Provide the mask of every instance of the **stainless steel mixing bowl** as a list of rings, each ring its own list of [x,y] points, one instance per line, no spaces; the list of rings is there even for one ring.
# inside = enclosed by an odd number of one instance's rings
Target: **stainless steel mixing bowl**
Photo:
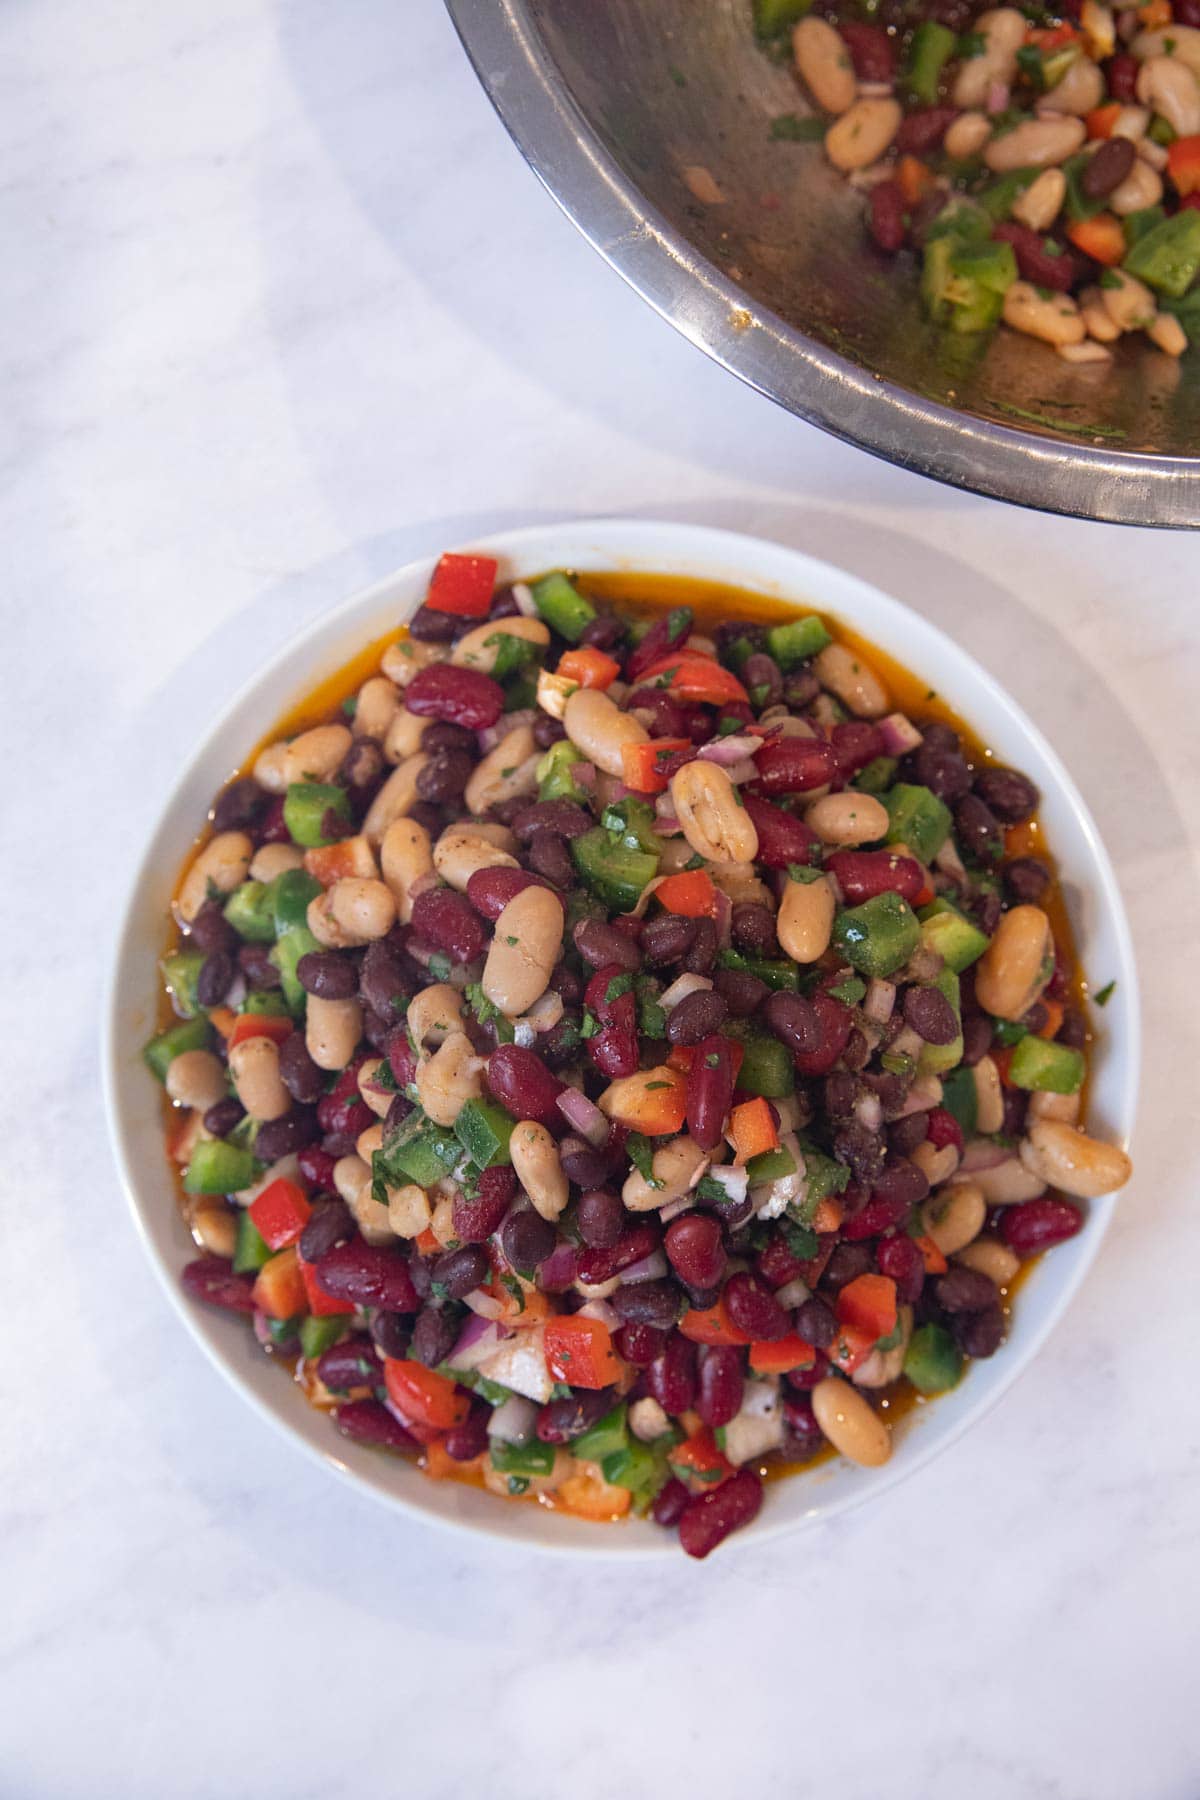
[[[1071,366],[1034,341],[1001,330],[986,342],[936,332],[923,318],[911,270],[895,268],[870,245],[863,228],[861,197],[827,166],[817,146],[771,138],[773,117],[807,110],[788,66],[771,60],[753,39],[749,0],[446,0],[455,25],[495,107],[535,172],[583,233],[625,279],[685,336],[730,370],[804,419],[902,466],[984,494],[1087,518],[1173,526],[1200,525],[1200,347],[1178,362],[1133,339],[1123,340],[1111,365]]]

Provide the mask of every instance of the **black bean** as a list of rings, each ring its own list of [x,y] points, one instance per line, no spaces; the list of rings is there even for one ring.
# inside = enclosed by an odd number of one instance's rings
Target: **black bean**
[[[679,1286],[672,1280],[666,1278],[623,1284],[611,1297],[611,1303],[623,1323],[647,1325],[660,1330],[667,1330],[674,1326],[681,1314],[683,1297]]]
[[[965,909],[968,915],[984,934],[990,937],[998,925],[1003,908],[1000,894],[992,888],[984,888],[973,894],[967,902]]]
[[[731,935],[734,946],[743,952],[754,955],[771,956],[778,954],[778,943],[775,916],[768,907],[759,903],[741,902],[733,906],[731,916]]]
[[[419,642],[436,643],[448,643],[453,641],[460,621],[457,615],[438,611],[426,605],[421,605],[409,620],[409,631],[412,638]]]
[[[403,1315],[395,1312],[379,1311],[373,1316],[370,1327],[371,1335],[381,1354],[390,1359],[402,1359],[406,1357],[411,1343],[411,1322]]]
[[[582,1139],[569,1136],[562,1140],[559,1149],[561,1165],[569,1181],[589,1190],[600,1189],[608,1176],[610,1160],[604,1151],[589,1145]]]
[[[735,1018],[749,1017],[757,1011],[769,991],[765,983],[747,971],[731,970],[718,970],[714,977],[715,988],[725,1002],[729,1013]]]
[[[676,961],[688,951],[697,935],[699,921],[681,915],[665,914],[646,923],[642,934],[641,945],[643,956],[653,966],[662,966]]]
[[[577,922],[573,932],[574,942],[581,957],[595,970],[614,964],[627,971],[636,971],[641,966],[641,954],[637,945],[622,932],[598,919],[589,918]]]
[[[552,971],[549,987],[560,996],[566,1006],[576,1004],[582,999],[584,991],[584,983],[579,974],[565,963],[558,963]]]
[[[436,840],[447,821],[446,815],[437,807],[423,800],[415,800],[409,810],[408,817],[428,831],[432,839]]]
[[[998,1297],[995,1283],[983,1273],[957,1264],[935,1282],[936,1300],[945,1313],[965,1313],[978,1312],[998,1303]]]
[[[833,1342],[837,1335],[837,1321],[831,1308],[818,1296],[812,1296],[796,1310],[794,1321],[796,1333],[804,1340],[820,1350],[826,1350]]]
[[[414,1110],[413,1104],[403,1093],[396,1093],[391,1100],[384,1122],[386,1135],[393,1133]]]
[[[299,1240],[299,1252],[306,1262],[316,1262],[337,1244],[349,1241],[355,1234],[355,1222],[342,1199],[329,1198],[316,1204]]]
[[[318,951],[307,953],[298,960],[297,977],[305,992],[322,999],[339,1000],[354,998],[358,988],[358,975],[354,963],[337,951]]]
[[[1018,771],[1006,767],[990,766],[977,775],[974,786],[975,792],[999,820],[1008,825],[1024,822],[1036,809],[1040,796],[1035,784]],[[1109,139],[1107,143],[1125,143],[1132,152],[1132,144],[1127,140]]]
[[[1087,1041],[1087,1028],[1086,1021],[1080,1013],[1072,1009],[1067,1009],[1056,1036],[1056,1041],[1070,1048],[1079,1049],[1085,1048]]]
[[[951,1045],[959,1034],[959,1020],[951,1003],[937,988],[912,985],[905,989],[903,999],[903,1015],[906,1023],[928,1044],[938,1046]]]
[[[465,727],[450,722],[438,720],[428,724],[421,738],[421,750],[431,755],[443,751],[463,751],[474,757],[477,752],[476,734]]]
[[[766,627],[757,623],[733,620],[720,623],[713,634],[719,658],[724,661],[740,639],[748,644],[752,650],[764,650],[766,642]]]
[[[256,822],[268,803],[269,796],[252,777],[236,779],[218,795],[213,808],[213,831],[218,834],[230,831],[245,831]]]
[[[1133,167],[1136,154],[1134,143],[1129,138],[1113,136],[1102,141],[1092,156],[1084,162],[1080,180],[1081,191],[1090,199],[1100,200],[1106,197],[1124,181]]]
[[[432,1291],[432,1271],[430,1263],[421,1256],[413,1254],[410,1258],[408,1266],[411,1280],[418,1297],[423,1301],[430,1298]]]
[[[1003,850],[1003,832],[999,821],[981,798],[974,794],[968,794],[959,800],[954,809],[954,824],[959,846],[965,860],[969,862],[989,864],[998,860]]]
[[[575,1220],[582,1242],[590,1248],[604,1249],[612,1247],[619,1240],[625,1225],[625,1212],[620,1196],[610,1189],[598,1188],[582,1193],[575,1214]]]
[[[666,1036],[671,1045],[692,1046],[719,1031],[727,1015],[726,1003],[718,993],[708,990],[701,990],[688,995],[670,1011],[666,1024]]]
[[[203,1119],[204,1128],[213,1137],[224,1138],[233,1130],[245,1115],[243,1106],[235,1097],[229,1096],[218,1101],[205,1112]]]
[[[852,1027],[841,1054],[841,1060],[846,1069],[856,1071],[864,1069],[871,1056],[872,1045],[863,1032],[856,1027]]]
[[[878,1198],[897,1205],[903,1204],[914,1205],[925,1199],[929,1191],[928,1180],[918,1166],[904,1157],[889,1154],[880,1173],[872,1184],[872,1198]]]
[[[993,1355],[1003,1342],[1005,1335],[1005,1322],[1002,1308],[997,1304],[982,1311],[950,1315],[951,1330],[960,1350],[973,1359],[984,1359]]]
[[[519,841],[528,843],[541,831],[549,830],[563,838],[571,839],[593,828],[594,820],[583,808],[569,801],[560,799],[524,805],[513,819],[512,828]]]
[[[431,1368],[444,1361],[454,1347],[460,1329],[456,1310],[434,1304],[426,1304],[417,1315],[412,1332],[410,1354],[425,1366]]]
[[[580,643],[608,652],[626,636],[626,625],[616,614],[600,613],[586,625],[580,635]]]
[[[752,701],[760,712],[778,703],[782,699],[784,685],[782,673],[774,659],[764,652],[754,652],[746,661],[741,672],[741,678],[751,697]]]
[[[377,739],[361,735],[355,739],[346,755],[336,778],[339,784],[349,789],[361,791],[370,788],[382,776],[384,765],[383,749]]]
[[[543,713],[540,714],[533,727],[534,742],[540,749],[547,749],[555,743],[563,740],[566,735],[564,726],[558,721]]]
[[[532,871],[542,876],[559,888],[568,888],[574,884],[575,876],[571,857],[562,839],[551,831],[540,831],[530,841],[526,854],[528,865]]]
[[[1020,1089],[1005,1087],[1002,1091],[1003,1116],[1001,1128],[1002,1135],[1017,1139],[1023,1134],[1029,1095]]]
[[[872,1253],[867,1244],[858,1242],[843,1242],[836,1245],[823,1274],[821,1285],[831,1291],[837,1291],[862,1274],[869,1272],[872,1266]]]
[[[237,944],[237,934],[224,916],[221,906],[213,900],[205,900],[190,925],[189,944],[206,953],[230,948]]]
[[[395,1027],[394,1014],[391,1019],[385,1018],[369,1009],[365,1009],[362,1036],[371,1049],[383,1053],[389,1038]]]
[[[450,1251],[438,1258],[433,1267],[433,1279],[449,1300],[461,1300],[489,1278],[490,1266],[486,1252],[476,1244]]]
[[[912,755],[912,770],[918,784],[926,786],[939,798],[949,804],[968,794],[971,783],[970,769],[960,750],[957,735],[945,727],[931,726],[926,728],[924,742]]]
[[[314,1061],[308,1051],[303,1030],[295,1030],[280,1044],[278,1056],[280,1077],[294,1101],[311,1106],[321,1099],[325,1091],[324,1073]]]
[[[418,796],[430,803],[455,807],[461,802],[464,790],[474,768],[474,759],[462,750],[444,750],[432,754],[419,770],[415,780]]]
[[[250,988],[261,991],[272,991],[282,986],[282,979],[277,967],[272,961],[269,947],[264,943],[247,942],[242,944],[237,950],[237,963]]]
[[[576,1010],[565,1012],[560,1022],[538,1038],[538,1051],[546,1066],[554,1071],[566,1068],[579,1058],[579,1031],[582,1024],[582,1014]]]
[[[565,1397],[545,1403],[539,1415],[536,1430],[540,1441],[553,1444],[567,1443],[580,1436],[607,1413],[613,1405],[616,1390],[610,1387],[596,1390],[579,1390]]]
[[[1041,900],[1050,884],[1051,876],[1049,868],[1036,857],[1020,857],[1004,864],[1001,873],[1008,896],[1018,904],[1036,904]]]
[[[748,1192],[742,1200],[728,1199],[729,1198],[704,1200],[702,1209],[710,1212],[719,1218],[729,1233],[734,1233],[752,1217],[754,1210],[754,1203]]]
[[[321,1134],[315,1111],[309,1107],[298,1107],[278,1119],[262,1122],[255,1139],[255,1155],[262,1162],[270,1164],[295,1153],[316,1141]]]
[[[495,590],[489,611],[489,619],[499,619],[520,615],[520,606],[510,585]]]
[[[982,1012],[965,1012],[962,1025],[963,1035],[963,1065],[970,1067],[975,1066],[991,1049],[993,1038],[993,1026],[991,1020]]]
[[[394,1022],[399,1012],[398,1002],[410,997],[413,989],[400,956],[386,940],[377,940],[368,946],[358,973],[357,991],[370,1010],[384,1018],[391,1016]]]
[[[898,1156],[908,1157],[928,1137],[928,1114],[918,1112],[896,1121],[889,1126],[887,1135],[889,1147]]]
[[[196,996],[201,1007],[210,1008],[219,1005],[224,999],[234,978],[236,966],[233,956],[226,949],[210,951],[200,969],[196,986]]]
[[[501,1228],[501,1246],[510,1264],[519,1272],[527,1275],[538,1268],[554,1250],[556,1239],[555,1228],[533,1209],[511,1212]]]
[[[784,682],[783,693],[783,701],[793,713],[799,712],[811,704],[820,691],[820,682],[815,673],[809,668],[799,668],[787,675]]]
[[[834,1156],[840,1161],[850,1167],[854,1181],[860,1186],[871,1189],[885,1166],[886,1149],[882,1134],[873,1131],[855,1119],[835,1133],[833,1144]]]
[[[860,1091],[860,1084],[852,1073],[837,1071],[825,1078],[822,1093],[824,1109],[831,1118],[837,1120],[846,1120],[852,1117]]]
[[[802,995],[786,991],[771,992],[763,1008],[763,1016],[768,1029],[794,1053],[812,1053],[820,1048],[824,1035],[820,1019],[811,1003]]]
[[[709,917],[692,922],[696,925],[695,934],[688,949],[679,958],[680,967],[684,972],[708,976],[715,966],[718,944],[715,924]]]

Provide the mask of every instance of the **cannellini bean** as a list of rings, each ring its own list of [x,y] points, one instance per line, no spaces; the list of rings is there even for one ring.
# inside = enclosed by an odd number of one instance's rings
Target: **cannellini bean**
[[[339,1158],[333,1168],[333,1182],[335,1190],[352,1210],[359,1194],[365,1185],[369,1188],[372,1176],[370,1164],[355,1152]]]
[[[355,947],[359,940],[344,928],[333,916],[331,908],[331,890],[327,890],[314,897],[306,909],[306,921],[308,928],[323,948],[336,949]]]
[[[1153,323],[1156,314],[1156,302],[1148,287],[1135,277],[1118,268],[1105,270],[1106,279],[1103,287],[1099,290],[1104,306],[1113,322],[1122,333],[1147,328]]]
[[[887,1426],[863,1396],[848,1382],[839,1377],[829,1376],[818,1382],[811,1392],[811,1402],[816,1420],[825,1436],[839,1453],[861,1466],[878,1467],[887,1462],[891,1453],[891,1437]]]
[[[327,1071],[341,1071],[350,1062],[362,1033],[362,1009],[357,999],[329,1000],[309,994],[306,1007],[305,1040],[309,1054],[319,1067]]]
[[[248,1114],[256,1120],[270,1121],[281,1117],[291,1109],[291,1097],[280,1076],[278,1047],[272,1038],[257,1036],[245,1039],[232,1047],[229,1053],[229,1070],[238,1098]]]
[[[792,35],[792,48],[797,71],[818,106],[825,112],[837,115],[845,113],[854,103],[857,93],[857,83],[851,59],[844,40],[836,30],[823,19],[810,16],[795,26]]]
[[[383,743],[400,707],[399,694],[394,684],[383,675],[370,677],[359,689],[352,724],[353,735],[370,736]]]
[[[1138,33],[1128,46],[1131,54],[1141,63],[1155,58],[1162,59],[1173,58],[1200,78],[1200,29],[1173,24],[1164,28]]]
[[[1073,1125],[1078,1121],[1081,1109],[1082,1095],[1079,1091],[1070,1095],[1035,1091],[1028,1095],[1027,1118],[1031,1120],[1042,1118],[1063,1121]]]
[[[368,1243],[379,1246],[393,1243],[395,1235],[391,1226],[388,1207],[373,1197],[370,1162],[371,1146],[366,1147],[370,1154],[365,1153],[363,1140],[372,1134],[365,1133],[360,1138],[356,1154],[339,1160],[334,1169],[334,1181],[353,1216],[363,1237]],[[344,1165],[354,1165],[353,1172],[348,1174],[339,1186],[338,1171]]]
[[[489,621],[465,634],[454,646],[450,659],[453,664],[472,668],[489,675],[494,670],[504,636],[522,639],[542,647],[550,643],[550,630],[540,618],[515,616]]]
[[[1145,160],[1139,157],[1135,161],[1130,172],[1107,197],[1107,208],[1119,216],[1125,216],[1158,204],[1163,194],[1163,184],[1160,176]]]
[[[622,1186],[622,1199],[627,1210],[637,1212],[657,1210],[672,1201],[682,1199],[711,1159],[690,1137],[682,1136],[665,1144],[655,1151],[652,1158],[652,1175],[658,1186],[653,1186],[638,1171],[633,1170]]]
[[[976,995],[981,1006],[995,1017],[1015,1022],[1022,1018],[1042,994],[1054,970],[1055,954],[1051,924],[1046,914],[1034,905],[1019,905],[1004,913],[991,940],[976,968]]]
[[[445,646],[415,640],[406,636],[385,649],[381,658],[381,671],[399,688],[404,689],[423,668],[447,659]]]
[[[994,1282],[997,1287],[1003,1289],[1013,1281],[1020,1267],[1020,1261],[1014,1252],[998,1240],[989,1238],[978,1238],[957,1252],[953,1258],[955,1262],[985,1275]]]
[[[405,1019],[409,1036],[419,1055],[423,1054],[429,1046],[438,1047],[452,1034],[463,1032],[462,995],[447,983],[435,983],[421,990],[410,1002]]]
[[[1111,361],[1111,352],[1106,345],[1089,338],[1076,343],[1060,344],[1055,347],[1055,353],[1063,360],[1073,364],[1090,364],[1107,363]]]
[[[417,778],[429,759],[425,753],[417,752],[407,758],[395,768],[375,797],[363,822],[362,833],[374,847],[380,843],[387,829],[396,819],[408,815],[418,798]]]
[[[688,842],[696,853],[706,860],[728,863],[746,863],[754,860],[758,849],[758,834],[726,771],[714,763],[697,760],[682,766],[671,779],[670,791],[674,808]]]
[[[464,796],[467,808],[473,813],[482,814],[506,801],[534,793],[539,785],[536,771],[542,753],[537,749],[531,726],[523,725],[509,732],[494,749],[476,765],[466,785]]]
[[[284,741],[278,741],[265,747],[256,758],[252,769],[253,777],[259,785],[271,793],[282,794],[287,787],[286,762],[288,745]]]
[[[643,1442],[651,1443],[671,1430],[671,1421],[659,1402],[649,1395],[631,1403],[628,1413],[628,1423],[633,1435]]]
[[[1132,1173],[1132,1164],[1127,1154],[1117,1146],[1092,1138],[1077,1128],[1064,1122],[1043,1118],[1034,1121],[1021,1145],[1021,1159],[1026,1168],[1049,1184],[1075,1197],[1091,1199],[1113,1192],[1125,1184]]]
[[[1012,214],[1016,220],[1030,229],[1041,232],[1047,230],[1057,217],[1064,203],[1066,192],[1066,178],[1060,168],[1049,168],[1042,171],[1028,188],[1012,204]]]
[[[305,782],[327,782],[337,772],[352,744],[352,735],[348,727],[338,724],[319,725],[300,734],[287,745],[283,760],[284,786]]]
[[[843,644],[830,644],[814,660],[813,668],[822,683],[857,717],[876,718],[886,713],[890,705],[889,691],[874,669],[855,651]]]
[[[351,876],[363,879],[375,879],[379,871],[374,849],[361,833],[340,841],[337,847],[338,876]]]
[[[453,1219],[454,1198],[444,1192],[433,1207],[429,1228],[441,1246],[445,1248],[458,1245]]]
[[[353,877],[337,880],[328,891],[329,911],[332,918],[348,934],[362,944],[384,937],[396,921],[396,905],[390,889],[382,880]]]
[[[563,723],[567,736],[580,750],[583,756],[605,772],[619,778],[623,774],[622,747],[649,741],[649,734],[645,726],[631,714],[622,712],[606,694],[594,689],[581,689],[568,696],[563,713]]]
[[[1097,64],[1088,58],[1080,57],[1070,64],[1062,79],[1037,103],[1038,114],[1053,112],[1081,117],[1098,106],[1105,96],[1104,78]]]
[[[544,993],[561,949],[565,915],[559,898],[547,888],[535,886],[522,890],[504,907],[495,923],[493,940],[488,952],[481,983],[486,997],[505,1014],[514,1017],[527,1011]]]
[[[360,1133],[356,1141],[356,1154],[369,1165],[373,1162],[374,1155],[383,1148],[383,1123],[375,1123]]]
[[[922,1221],[925,1232],[944,1256],[948,1257],[962,1250],[979,1236],[986,1219],[987,1203],[980,1187],[972,1179],[954,1183],[941,1193],[933,1196],[923,1204]]]
[[[997,1064],[990,1055],[986,1055],[971,1069],[975,1090],[977,1107],[976,1128],[980,1135],[988,1135],[1001,1132],[1004,1121],[1004,1109],[1003,1092]]]
[[[834,893],[828,877],[820,874],[815,880],[805,882],[789,879],[783,893],[776,922],[777,932],[782,947],[793,960],[805,965],[817,962],[829,946],[835,911]]]
[[[193,1207],[190,1218],[190,1225],[194,1236],[201,1247],[211,1254],[230,1259],[235,1255],[237,1240],[237,1222],[234,1212],[220,1200],[206,1199],[197,1202]]]
[[[848,790],[841,793],[830,794],[809,806],[804,815],[804,821],[824,843],[842,846],[855,846],[878,841],[884,837],[889,827],[888,811],[877,798],[868,794]]]
[[[943,140],[943,147],[947,155],[954,159],[965,160],[974,156],[981,150],[992,134],[992,122],[984,113],[977,111],[968,111],[960,114],[948,127]]]
[[[1129,138],[1139,149],[1151,122],[1149,108],[1133,105],[1121,106],[1115,117],[1110,135]]]
[[[1159,313],[1147,330],[1148,335],[1158,348],[1173,357],[1181,356],[1188,347],[1188,338],[1178,318],[1169,313]]]
[[[484,868],[498,866],[517,867],[517,858],[511,853],[515,846],[515,838],[506,829],[471,823],[466,826],[451,826],[440,837],[432,852],[434,867],[448,885],[461,892],[465,891],[471,875]],[[502,834],[502,839],[493,833],[497,831]]]
[[[169,1097],[177,1103],[203,1112],[225,1097],[227,1091],[225,1071],[218,1057],[209,1050],[196,1049],[183,1052],[173,1058],[167,1069],[165,1084]]]
[[[411,713],[401,705],[396,710],[390,722],[383,742],[385,760],[392,765],[399,765],[419,750],[426,730],[432,721]]]
[[[1026,19],[1014,8],[998,8],[984,13],[975,21],[974,29],[984,40],[983,52],[960,63],[956,76],[952,96],[954,106],[964,109],[984,107],[994,84],[1010,82],[1017,69],[1017,52],[1025,43]]]
[[[1086,132],[1082,119],[1067,115],[1046,115],[1021,123],[1008,132],[992,138],[983,151],[984,162],[995,172],[1004,172],[1027,167],[1042,167],[1063,163],[1085,142]]]
[[[1099,342],[1106,344],[1116,341],[1121,335],[1120,329],[1113,320],[1104,303],[1104,296],[1099,287],[1093,286],[1082,290],[1079,297],[1080,313],[1089,336]]]
[[[1010,1157],[993,1167],[971,1170],[970,1179],[982,1192],[989,1205],[1015,1204],[1040,1197],[1045,1191],[1045,1181],[1035,1174],[1017,1157]]]
[[[734,904],[752,903],[774,908],[774,896],[765,882],[757,876],[754,863],[713,863],[708,870],[714,885],[727,895]],[[681,844],[687,853],[674,866],[681,869],[693,853],[685,837],[670,842]],[[671,873],[665,858],[660,858],[659,875]]]
[[[432,1212],[428,1195],[416,1184],[407,1184],[401,1188],[389,1190],[387,1214],[390,1231],[396,1236],[408,1240],[416,1239],[431,1224]]]
[[[931,1188],[935,1188],[950,1178],[958,1167],[960,1156],[956,1145],[951,1143],[938,1148],[927,1139],[914,1148],[910,1158],[925,1176]]]
[[[357,1085],[360,1096],[376,1116],[382,1119],[386,1117],[391,1105],[392,1094],[373,1085],[374,1078],[380,1069],[384,1067],[384,1058],[369,1058],[360,1067],[357,1078]]]
[[[1161,173],[1168,165],[1168,150],[1147,137],[1136,143],[1136,149],[1139,160],[1145,161],[1154,171]]]
[[[1200,132],[1200,90],[1196,75],[1183,59],[1173,53],[1154,57],[1145,61],[1138,74],[1136,88],[1138,100],[1166,119],[1178,136],[1190,136]]]
[[[834,167],[844,172],[863,169],[880,158],[896,136],[902,117],[901,106],[893,98],[859,98],[827,131],[824,141],[825,154]]]
[[[485,1064],[464,1032],[450,1032],[433,1056],[420,1063],[416,1078],[418,1098],[427,1115],[437,1124],[446,1127],[452,1126],[468,1100],[478,1098],[482,1093],[481,1070]]]
[[[267,885],[283,872],[303,867],[303,852],[297,847],[289,844],[269,843],[257,848],[249,865],[248,876]]]
[[[514,1127],[510,1142],[511,1161],[519,1182],[528,1195],[536,1211],[552,1224],[565,1209],[569,1196],[569,1187],[555,1142],[546,1127],[531,1121],[521,1121]]]
[[[180,918],[190,925],[208,897],[210,888],[214,888],[221,894],[230,894],[246,877],[254,849],[251,839],[244,832],[231,831],[218,834],[209,840],[191,865],[182,883],[176,904]]]
[[[419,821],[406,817],[393,822],[384,834],[380,848],[380,860],[383,877],[394,898],[397,921],[404,925],[411,922],[415,885],[424,877],[433,873],[434,865],[429,832]]]

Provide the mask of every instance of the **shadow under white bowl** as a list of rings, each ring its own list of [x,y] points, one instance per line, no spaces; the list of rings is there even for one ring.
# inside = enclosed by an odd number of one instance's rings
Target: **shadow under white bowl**
[[[425,596],[432,560],[412,564],[342,605],[292,643],[233,702],[184,770],[141,860],[124,920],[106,1011],[103,1069],[112,1141],[138,1231],[151,1263],[189,1331],[219,1370],[260,1415],[327,1468],[397,1509],[430,1521],[558,1551],[679,1556],[676,1539],[649,1523],[595,1526],[527,1504],[507,1503],[457,1483],[432,1483],[404,1462],[347,1442],[259,1348],[244,1319],[197,1306],[182,1295],[178,1273],[196,1252],[178,1211],[164,1157],[158,1088],[141,1062],[141,1046],[155,1025],[159,957],[174,878],[215,794],[274,720],[367,644],[403,623]],[[1105,849],[1072,779],[1039,731],[989,674],[939,630],[885,594],[837,569],[772,542],[671,522],[604,520],[507,532],[467,546],[499,558],[502,579],[521,579],[555,567],[671,573],[729,583],[826,612],[850,625],[927,680],[1001,758],[1027,772],[1043,792],[1041,815],[1068,891],[1084,970],[1117,984],[1092,1061],[1089,1118],[1102,1133],[1127,1143],[1132,1130],[1139,1068],[1139,1014],[1134,956],[1119,890]],[[1008,1341],[994,1359],[972,1365],[957,1390],[911,1412],[896,1430],[893,1459],[879,1472],[840,1461],[769,1486],[763,1510],[735,1542],[760,1541],[867,1500],[923,1466],[983,1416],[1032,1359],[1079,1287],[1110,1220],[1114,1199],[1092,1202],[1085,1230],[1039,1262],[1021,1288]]]

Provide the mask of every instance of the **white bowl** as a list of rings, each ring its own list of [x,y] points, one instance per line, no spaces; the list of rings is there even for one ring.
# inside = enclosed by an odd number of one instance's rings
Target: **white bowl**
[[[432,563],[416,562],[341,606],[292,644],[236,698],[184,770],[138,868],[123,928],[108,1002],[103,1064],[113,1144],[139,1234],[152,1264],[187,1328],[217,1368],[260,1415],[328,1468],[397,1509],[437,1522],[556,1550],[679,1556],[677,1541],[648,1522],[606,1528],[497,1499],[456,1483],[432,1483],[403,1462],[346,1442],[261,1351],[243,1319],[195,1305],[179,1289],[179,1272],[196,1252],[174,1203],[164,1165],[159,1090],[142,1065],[140,1049],[155,1020],[158,958],[173,879],[215,794],[268,726],[318,681],[411,614],[425,594]],[[1133,1123],[1139,1065],[1139,1014],[1135,963],[1122,901],[1108,857],[1076,786],[1043,736],[989,674],[937,629],[886,595],[839,570],[773,543],[688,525],[611,520],[527,529],[498,535],[468,547],[499,557],[503,579],[527,577],[554,567],[675,573],[733,584],[829,612],[929,680],[1002,760],[1025,770],[1042,790],[1042,818],[1074,906],[1073,922],[1084,967],[1117,979],[1092,1067],[1089,1118],[1102,1133],[1127,1143]],[[1022,1287],[1009,1340],[993,1359],[972,1365],[957,1390],[912,1412],[897,1429],[894,1456],[882,1472],[839,1461],[770,1487],[760,1516],[736,1541],[767,1538],[867,1500],[923,1466],[986,1413],[1035,1355],[1086,1274],[1110,1220],[1114,1199],[1092,1202],[1085,1230],[1038,1263]]]

